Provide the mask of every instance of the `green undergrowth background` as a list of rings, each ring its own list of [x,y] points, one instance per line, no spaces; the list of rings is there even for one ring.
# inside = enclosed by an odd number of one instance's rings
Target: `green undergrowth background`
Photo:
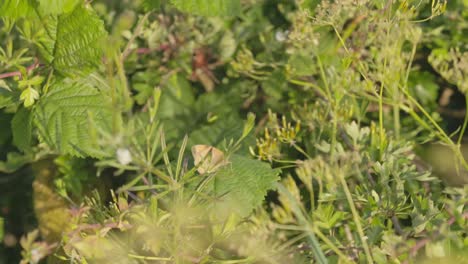
[[[468,152],[464,138],[468,122],[465,95],[468,91],[468,1],[309,0],[93,0],[3,0],[0,7],[0,263],[404,263],[468,263],[468,192]]]

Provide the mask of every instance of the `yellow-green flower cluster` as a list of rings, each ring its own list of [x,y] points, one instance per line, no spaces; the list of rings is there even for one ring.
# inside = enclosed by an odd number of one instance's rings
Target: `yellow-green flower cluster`
[[[278,123],[277,115],[269,111],[268,119],[268,123],[264,133],[263,137],[257,139],[257,146],[258,152],[256,155],[252,149],[251,152],[260,159],[265,160],[271,161],[281,156],[281,144],[284,143],[291,145],[294,145],[297,140],[298,133],[300,132],[301,126],[300,122],[297,122],[294,126],[290,121],[289,123],[284,115],[281,119],[281,123]]]

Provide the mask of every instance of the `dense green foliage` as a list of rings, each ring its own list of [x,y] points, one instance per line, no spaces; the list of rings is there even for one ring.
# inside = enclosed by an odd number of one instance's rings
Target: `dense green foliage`
[[[0,6],[0,263],[219,263],[361,263],[468,262],[468,165],[464,137],[468,120],[466,113],[468,86],[468,1],[300,0],[94,0],[4,0]]]

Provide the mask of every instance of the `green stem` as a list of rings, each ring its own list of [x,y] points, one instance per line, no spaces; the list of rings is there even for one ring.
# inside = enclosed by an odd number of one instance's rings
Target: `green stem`
[[[173,258],[161,257],[145,256],[138,255],[129,253],[128,256],[128,257],[136,259],[147,260],[152,260],[167,261],[171,261],[172,259]]]
[[[350,261],[348,256],[347,256],[338,248],[334,245],[332,241],[325,236],[318,228],[314,228],[314,233],[323,241],[329,246],[331,250],[341,258],[344,262],[345,263],[352,263],[352,261]]]
[[[460,145],[462,141],[464,135],[468,122],[468,111],[465,111],[465,115],[463,124],[457,141],[457,145]],[[465,96],[465,102],[466,108],[464,109],[468,109],[468,96]]]
[[[457,146],[452,140],[439,125],[425,109],[420,105],[418,101],[411,96],[405,89],[402,89],[403,93],[405,94],[412,104],[416,106],[418,110],[422,112],[424,116],[428,119],[433,126],[434,126],[438,133],[436,134],[439,138],[442,141],[448,145],[452,150],[464,168],[468,170],[468,165],[461,152],[461,151],[458,144]],[[429,128],[429,130],[433,130],[431,129]],[[415,115],[414,113],[413,116]]]
[[[384,157],[383,156],[386,140],[383,122],[383,98],[384,82],[382,79],[381,82],[378,100],[379,100],[379,122],[380,142],[380,158]],[[385,57],[384,64],[384,72],[385,70],[387,65],[387,61]]]
[[[286,188],[282,184],[277,184],[278,191],[282,194],[287,197],[289,201],[292,208],[291,209],[294,214],[298,220],[299,224],[303,226],[307,234],[307,237],[312,248],[312,251],[317,262],[321,264],[327,264],[328,261],[323,252],[310,224],[311,220],[309,222],[298,204],[296,200]]]
[[[300,86],[309,87],[313,88],[315,92],[316,91],[321,96],[325,98],[326,96],[327,95],[323,92],[323,88],[322,88],[319,86],[312,83],[300,80],[291,79],[287,81],[291,82],[289,83],[295,84]]]
[[[342,173],[338,171],[338,176],[342,186],[345,193],[346,198],[350,207],[355,224],[364,250],[367,261],[367,263],[372,264],[373,262],[372,256],[367,242],[367,238],[364,233],[361,223],[361,220],[358,213],[353,200],[352,195],[349,189],[345,179]]]

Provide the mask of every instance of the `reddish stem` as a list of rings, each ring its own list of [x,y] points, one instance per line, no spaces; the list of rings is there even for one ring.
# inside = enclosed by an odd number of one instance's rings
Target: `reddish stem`
[[[136,53],[140,55],[144,55],[149,54],[155,51],[163,51],[167,50],[171,48],[170,44],[169,44],[165,43],[167,44],[162,44],[158,47],[154,48],[139,48],[132,51],[136,51]]]
[[[11,77],[18,76],[22,77],[22,75],[21,71],[16,71],[12,72],[9,72],[0,74],[0,79],[8,78]],[[26,70],[28,74],[33,70],[39,66],[39,62],[37,58],[34,58],[34,63],[26,68]]]

